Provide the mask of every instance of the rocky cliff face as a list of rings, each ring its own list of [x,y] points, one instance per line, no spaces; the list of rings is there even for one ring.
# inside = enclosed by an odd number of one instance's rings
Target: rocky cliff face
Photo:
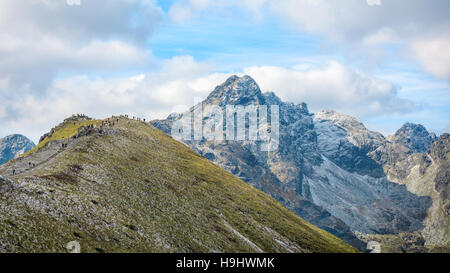
[[[432,143],[431,147],[428,152],[433,161],[434,162],[439,165],[439,169],[435,178],[435,189],[440,195],[443,200],[448,200],[449,196],[450,170],[450,135],[447,133],[445,133],[436,141]],[[450,214],[449,208],[448,206],[445,208],[446,214]]]
[[[433,198],[433,207],[429,214],[430,215],[425,223],[426,227],[423,233],[427,241],[427,245],[439,247],[445,250],[445,247],[449,247],[450,237],[450,201],[449,197],[450,189],[450,135],[446,133],[441,135],[438,140],[432,143],[430,148],[427,153],[431,159],[432,163],[429,170],[425,170],[422,179],[423,183],[427,183],[427,179],[426,174],[433,172],[433,168],[435,168],[435,175],[433,180],[434,184],[434,189],[430,189],[429,193]]]
[[[424,228],[421,233],[425,240],[425,246],[432,250],[439,251],[448,251],[450,242],[450,200],[448,194],[450,190],[449,184],[450,180],[450,135],[445,133],[432,143],[429,149],[423,154],[411,154],[406,160],[410,161],[408,176],[398,181],[407,187],[409,191],[417,195],[431,197],[432,201],[432,205],[427,212],[427,217],[424,222]]]
[[[318,136],[318,146],[321,153],[340,167],[350,172],[354,172],[363,175],[369,175],[373,177],[382,177],[384,174],[382,167],[367,154],[386,143],[386,139],[379,133],[368,130],[363,124],[353,117],[332,111],[323,111],[314,115],[314,126]]]
[[[416,232],[424,229],[424,222],[433,203],[431,195],[418,195],[410,191],[407,186],[399,181],[392,181],[385,174],[391,163],[395,165],[399,158],[413,162],[417,159],[408,159],[412,153],[409,148],[385,139],[381,134],[367,130],[362,123],[351,117],[331,111],[325,111],[315,114],[311,114],[304,103],[298,105],[282,101],[273,93],[262,93],[254,80],[248,76],[240,77],[233,76],[213,91],[208,98],[185,113],[171,115],[167,120],[152,121],[154,126],[170,134],[173,123],[185,116],[197,116],[200,105],[203,109],[200,119],[204,122],[212,119],[213,114],[211,110],[215,104],[223,108],[227,105],[279,105],[279,144],[277,150],[268,152],[261,151],[259,142],[247,140],[233,141],[184,140],[185,143],[200,154],[252,185],[271,195],[303,218],[357,246],[361,246],[361,242],[355,237],[354,232],[369,234],[395,234],[399,232]],[[418,149],[427,143],[425,133],[419,128],[411,132],[419,132],[420,137],[416,137],[408,130],[411,141],[413,149]],[[405,163],[408,167],[396,167],[396,172],[407,174],[412,167]],[[396,145],[394,150],[390,145]]]
[[[447,140],[449,134],[444,134],[438,140],[433,133],[429,133],[423,126],[418,124],[406,123],[393,135],[386,139],[380,134],[368,131],[360,122],[351,117],[331,111],[324,111],[315,115],[315,127],[318,133],[319,147],[324,155],[340,167],[353,173],[364,174],[374,177],[384,177],[387,181],[406,186],[407,191],[415,196],[428,197],[430,202],[426,206],[426,216],[422,218],[422,228],[417,228],[415,232],[399,229],[400,233],[398,237],[386,234],[398,234],[392,230],[387,230],[380,235],[370,238],[389,242],[389,250],[406,251],[431,251],[435,250],[448,251],[449,241],[448,186],[449,181],[447,155],[450,146]],[[368,177],[363,179],[366,183],[373,178]],[[373,220],[381,217],[374,215]],[[355,135],[360,138],[355,139]]]
[[[421,162],[425,163],[429,161],[425,153],[432,143],[437,139],[434,133],[429,133],[422,125],[410,123],[406,123],[393,135],[388,137],[386,142],[381,145],[371,152],[370,150],[368,155],[380,165],[383,166],[384,172],[390,180],[401,183],[409,174],[412,168]],[[422,167],[422,173],[424,170]]]
[[[11,135],[4,138],[0,139],[0,164],[3,164],[16,157],[17,156],[26,152],[33,148],[36,145],[25,136],[16,134],[15,135]]]

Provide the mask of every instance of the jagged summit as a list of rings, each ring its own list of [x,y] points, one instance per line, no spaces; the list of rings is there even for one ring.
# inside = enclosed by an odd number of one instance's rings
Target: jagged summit
[[[224,83],[216,87],[212,93],[208,96],[205,102],[209,104],[217,104],[221,106],[228,105],[226,104],[236,105],[261,104],[265,104],[265,98],[260,89],[258,85],[254,79],[247,75],[240,77],[233,75],[227,79]]]
[[[414,153],[422,153],[426,151],[430,146],[433,141],[437,139],[436,135],[427,131],[427,129],[423,125],[407,122],[393,135],[388,138],[391,142],[404,146],[409,149]]]
[[[226,80],[223,84],[217,86],[202,103],[205,105],[218,105],[222,107],[226,105],[240,105],[245,106],[253,104],[254,105],[276,105],[280,106],[280,111],[288,113],[288,115],[310,115],[307,104],[303,102],[296,105],[290,102],[283,102],[275,93],[271,91],[263,93],[254,79],[247,75],[241,77],[234,75]],[[167,119],[173,119],[180,116],[173,115]]]

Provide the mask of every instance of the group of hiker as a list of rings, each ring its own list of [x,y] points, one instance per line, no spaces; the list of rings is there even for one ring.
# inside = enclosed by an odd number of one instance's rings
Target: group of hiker
[[[36,164],[31,162],[28,162],[28,165],[29,169],[37,167],[36,166]],[[12,175],[15,176],[16,174],[16,170],[14,169],[12,169]]]
[[[133,120],[141,121],[141,118],[133,116]],[[143,118],[142,121],[145,122],[146,120],[147,119]],[[127,115],[126,117],[128,117]]]
[[[111,128],[111,127],[115,126],[115,121],[117,121],[118,123],[119,119],[115,119],[113,120],[109,118],[105,120],[103,120],[101,125],[100,128],[107,127]]]
[[[88,116],[84,114],[73,114],[71,118],[76,119],[80,119],[91,120],[93,119]]]
[[[139,121],[141,121],[146,122],[146,118],[142,118],[135,116],[134,117],[133,115],[132,120]],[[130,118],[129,117],[129,115],[125,114],[126,115],[122,115],[119,117],[123,117],[127,119],[132,119]],[[120,119],[117,119],[117,123],[119,120]],[[114,116],[113,118],[115,118]]]
[[[85,135],[89,135],[97,131],[99,135],[103,135],[105,129],[114,127],[119,121],[119,118],[113,116],[112,118],[108,118],[102,121],[98,128],[93,124],[88,125],[79,127],[77,134],[72,137],[75,139]],[[92,120],[92,119],[83,114],[72,115],[72,118],[82,118],[86,120]],[[146,119],[133,116],[133,120],[146,122]],[[29,162],[28,165],[30,169],[36,167],[35,163]],[[63,148],[67,148],[69,143],[62,143],[61,146]],[[16,170],[12,168],[12,175],[15,176],[16,174]],[[119,116],[129,119],[129,115],[123,115]],[[78,123],[81,125],[81,122]],[[76,124],[74,121],[74,125]],[[130,124],[130,122],[127,123]]]
[[[105,130],[105,129],[114,127],[119,121],[119,118],[113,118],[110,118],[103,120],[99,126],[97,126],[93,124],[88,125],[79,127],[77,133],[78,134],[73,137],[74,139],[82,136],[89,135],[93,133],[98,133],[99,136],[104,134]]]

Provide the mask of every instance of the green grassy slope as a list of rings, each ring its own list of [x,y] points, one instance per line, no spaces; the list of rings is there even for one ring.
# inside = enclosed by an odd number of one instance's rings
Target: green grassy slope
[[[76,122],[72,121],[65,122],[61,124],[54,128],[55,132],[51,136],[47,137],[36,145],[33,149],[20,156],[25,157],[35,152],[40,149],[44,148],[50,142],[55,140],[68,139],[77,134],[78,128],[90,125],[100,126],[101,122],[100,120],[81,120]]]
[[[76,240],[80,242],[82,252],[259,252],[356,252],[356,250],[334,236],[309,224],[268,196],[201,157],[187,147],[147,124],[122,118],[109,136],[88,136],[77,139],[51,159],[35,168],[0,182],[0,252],[67,252],[65,247],[68,242]],[[0,175],[6,177],[21,160],[14,160],[0,167]],[[46,149],[46,145],[41,145],[22,160],[39,160],[39,156]],[[53,140],[71,125],[67,123],[59,126],[60,133],[56,132]]]

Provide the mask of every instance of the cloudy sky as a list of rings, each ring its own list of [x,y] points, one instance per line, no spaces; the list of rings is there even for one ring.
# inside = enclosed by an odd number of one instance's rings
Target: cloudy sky
[[[15,133],[21,133],[37,141],[41,135],[73,113],[84,113],[97,118],[124,113],[149,118],[163,118],[172,112],[194,103],[194,98],[204,97],[218,84],[232,74],[247,74],[255,78],[263,91],[273,91],[284,100],[296,102],[307,102],[311,111],[333,109],[358,117],[370,129],[379,131],[386,135],[391,134],[406,121],[421,123],[438,134],[450,131],[450,121],[450,1],[445,0],[162,0],[1,0],[0,5],[0,137]]]

